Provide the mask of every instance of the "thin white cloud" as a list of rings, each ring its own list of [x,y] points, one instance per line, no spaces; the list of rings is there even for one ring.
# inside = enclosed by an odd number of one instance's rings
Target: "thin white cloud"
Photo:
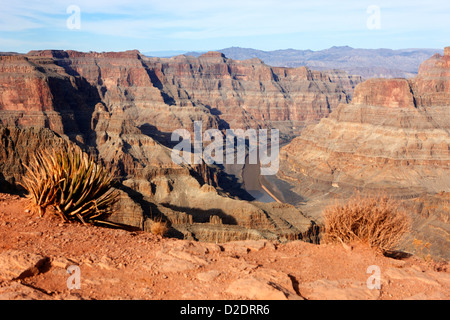
[[[272,0],[230,0],[226,1],[198,0],[185,1],[177,0],[142,0],[127,2],[120,0],[102,0],[98,1],[86,0],[38,0],[28,1],[16,0],[2,6],[0,13],[0,32],[11,33],[20,38],[23,31],[38,29],[46,29],[46,35],[51,36],[53,31],[66,31],[67,7],[74,4],[81,9],[81,32],[98,36],[119,36],[134,39],[181,39],[202,40],[214,38],[246,37],[280,35],[303,33],[329,32],[331,34],[345,34],[357,31],[366,31],[367,9],[368,5],[378,5],[381,10],[381,27],[383,31],[437,31],[448,35],[450,24],[448,17],[450,10],[450,2],[446,0],[434,0],[426,2],[415,0],[388,1],[384,0],[303,1],[293,0],[278,1]]]
[[[174,38],[179,37],[197,39],[227,36],[236,37],[270,34],[285,34],[318,30],[326,30],[332,24],[334,30],[355,29],[355,23],[331,8],[320,10],[320,15],[316,15],[311,11],[316,10],[311,6],[300,6],[293,2],[290,7],[286,5],[270,7],[259,2],[255,6],[247,2],[242,6],[234,7],[227,2],[226,6],[209,1],[209,6],[199,8],[195,10],[190,6],[185,4],[173,7],[179,16],[175,18],[170,15],[157,17],[131,19],[127,17],[94,21],[84,21],[82,29],[86,31],[98,34],[119,35],[141,38],[163,32],[169,37]],[[174,2],[169,1],[163,5],[157,6],[158,10],[169,12]],[[202,12],[208,10],[208,15]],[[298,11],[292,10],[294,7]]]

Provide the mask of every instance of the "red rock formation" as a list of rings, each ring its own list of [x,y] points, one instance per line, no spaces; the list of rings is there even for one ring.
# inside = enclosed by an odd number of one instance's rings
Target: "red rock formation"
[[[418,96],[416,100],[419,106],[450,106],[450,83],[448,80],[450,76],[450,47],[446,47],[444,51],[444,57],[437,54],[425,62],[420,66],[418,75],[412,85],[415,95]]]
[[[41,150],[48,147],[49,148],[59,146],[64,143],[64,139],[60,137],[50,130],[46,128],[29,128],[23,129],[15,127],[8,128],[4,127],[0,127],[0,189],[2,192],[15,191],[14,184],[22,182],[22,176],[26,173],[26,169],[23,165],[28,163],[33,156],[36,150]]]
[[[51,111],[53,106],[52,101],[52,96],[46,79],[44,75],[38,68],[38,66],[29,61],[29,59],[23,56],[0,56],[0,78],[1,76],[0,106],[1,110],[32,111],[30,110],[45,111]]]
[[[341,104],[327,119],[322,119],[319,124],[307,128],[300,137],[293,140],[291,144],[284,148],[283,157],[287,164],[284,168],[290,168],[305,178],[327,182],[332,189],[332,185],[367,188],[384,188],[388,186],[399,189],[408,189],[410,194],[421,192],[436,192],[449,189],[448,173],[450,162],[449,154],[450,144],[449,134],[450,122],[448,107],[450,103],[450,79],[448,57],[435,56],[424,63],[418,76],[412,80],[396,79],[371,79],[360,84],[355,89],[353,101],[348,105]]]
[[[194,120],[201,120],[211,127],[217,127],[216,120],[205,107],[194,107],[192,103],[186,102],[178,103],[172,97],[168,96],[161,84],[156,81],[152,71],[147,67],[138,51],[96,53],[92,52],[87,53],[74,51],[65,51],[48,50],[44,51],[32,51],[28,55],[52,57],[57,65],[62,66],[68,74],[84,79],[91,87],[96,89],[98,96],[98,102],[102,103],[110,113],[122,114],[122,118],[136,121],[135,125],[139,127],[144,125],[153,127],[162,132],[171,132],[176,129],[183,128],[191,128]]]
[[[352,104],[356,104],[385,107],[390,108],[402,108],[415,107],[414,102],[414,98],[408,81],[404,79],[394,79],[387,81],[384,79],[369,79],[355,88]]]
[[[169,59],[147,58],[135,51],[101,53],[53,50],[32,51],[26,55],[0,57],[0,122],[3,126],[48,128],[79,143],[98,157],[125,186],[141,195],[140,206],[150,208],[148,202],[157,203],[158,212],[175,221],[181,213],[190,212],[194,222],[207,222],[214,216],[224,223],[238,225],[241,233],[246,228],[270,229],[272,238],[279,229],[290,238],[295,238],[308,228],[298,210],[290,224],[279,218],[276,223],[268,214],[272,209],[262,209],[248,203],[222,196],[220,192],[205,192],[201,187],[204,182],[217,186],[218,178],[212,169],[204,165],[176,165],[171,159],[171,150],[154,140],[167,142],[173,130],[181,128],[192,130],[194,121],[203,120],[203,128],[241,128],[278,127],[288,134],[299,131],[306,123],[313,122],[325,116],[340,102],[348,100],[349,94],[343,90],[336,75],[332,79],[326,74],[306,69],[271,68],[257,59],[245,61],[234,61],[217,52],[210,52],[198,58],[181,56]],[[122,194],[120,215],[115,217],[116,221],[143,227],[143,215],[152,215],[137,209],[138,205]],[[22,165],[30,155],[22,139],[21,154],[8,163],[6,181],[24,172]],[[18,135],[27,136],[31,134],[12,131],[13,135],[4,139],[5,143]]]
[[[450,192],[450,111],[450,59],[447,48],[444,56],[436,55],[422,64],[418,76],[410,80],[398,79],[371,79],[360,84],[355,88],[353,100],[349,105],[342,104],[326,118],[304,130],[301,136],[296,138],[280,152],[281,163],[279,175],[294,186],[294,191],[314,204],[309,210],[319,217],[324,204],[331,198],[337,196],[346,198],[357,189],[367,193],[384,193],[401,199],[418,198],[443,192]],[[438,206],[428,213],[441,222],[440,228],[447,223]]]
[[[31,117],[38,117],[40,126],[46,126],[59,133],[72,135],[76,132],[90,136],[89,131],[95,129],[88,125],[96,104],[101,103],[108,112],[121,115],[125,119],[131,119],[147,134],[169,133],[178,128],[192,129],[194,120],[202,120],[205,128],[245,128],[276,127],[288,134],[297,133],[308,123],[315,122],[326,115],[341,102],[348,102],[355,80],[351,80],[344,74],[334,72],[332,76],[316,71],[311,71],[303,67],[294,69],[284,68],[271,68],[258,59],[243,61],[232,60],[217,52],[210,52],[198,58],[180,56],[168,59],[150,58],[143,57],[138,51],[110,52],[105,53],[52,50],[30,51],[27,55],[1,56],[1,76],[0,111],[13,110],[15,114],[2,113],[2,123],[25,125],[32,125]],[[27,111],[20,114],[16,111]],[[45,115],[42,111],[51,112]]]
[[[191,101],[196,105],[203,105],[210,109],[212,114],[218,115],[224,127],[244,128],[276,127],[289,134],[297,133],[308,123],[314,122],[325,116],[341,102],[347,102],[352,91],[345,92],[341,82],[349,89],[348,80],[343,74],[334,74],[332,81],[327,74],[301,67],[296,69],[271,67],[266,65],[259,59],[240,61],[228,59],[222,54],[217,52],[209,52],[197,58],[186,56],[179,56],[167,59],[153,58],[144,59],[150,68],[154,70],[156,76],[174,99],[187,100]]]

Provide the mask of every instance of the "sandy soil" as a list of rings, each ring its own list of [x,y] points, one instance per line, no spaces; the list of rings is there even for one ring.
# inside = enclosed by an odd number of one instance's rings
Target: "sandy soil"
[[[203,300],[214,299],[437,299],[450,299],[450,276],[447,263],[437,263],[413,256],[401,260],[386,257],[362,244],[347,246],[339,244],[316,245],[298,241],[283,244],[261,240],[215,244],[163,238],[144,232],[132,232],[75,223],[63,223],[56,216],[47,215],[41,218],[26,211],[26,200],[15,195],[0,194],[0,299],[150,299],[154,300],[183,299]],[[68,288],[69,274],[66,269],[71,265],[79,266],[81,289]],[[373,278],[377,273],[368,272],[368,266],[377,266],[381,277]],[[382,288],[368,289],[368,278],[375,285],[379,279]],[[33,258],[40,257],[45,261],[33,269]],[[20,268],[34,271],[24,274]],[[10,276],[15,272],[22,275]]]

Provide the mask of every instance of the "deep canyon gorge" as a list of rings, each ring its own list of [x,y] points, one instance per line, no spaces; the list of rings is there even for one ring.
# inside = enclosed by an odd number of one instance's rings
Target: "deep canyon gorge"
[[[227,58],[223,53],[209,52],[197,57],[183,55],[170,58],[147,57],[138,51],[100,53],[56,50],[46,50],[0,56],[0,185],[3,191],[16,191],[34,150],[56,146],[68,139],[104,164],[119,183],[120,199],[111,221],[147,231],[157,218],[171,222],[170,236],[201,241],[220,242],[234,240],[265,239],[318,241],[317,227],[321,222],[321,211],[334,199],[348,199],[356,192],[377,194],[386,193],[402,202],[413,218],[413,230],[401,248],[413,251],[412,239],[421,238],[433,243],[431,250],[434,256],[448,259],[450,188],[450,115],[450,47],[446,47],[443,55],[436,54],[421,64],[417,76],[407,79],[368,79],[338,71],[316,71],[303,67],[293,68],[273,67],[256,58],[242,61]],[[278,129],[283,146],[280,152],[280,169],[276,176],[258,176],[258,166],[236,166],[197,164],[175,164],[171,157],[171,131],[182,128],[192,132],[194,121],[202,121],[204,129]],[[259,191],[262,201],[255,201]]]

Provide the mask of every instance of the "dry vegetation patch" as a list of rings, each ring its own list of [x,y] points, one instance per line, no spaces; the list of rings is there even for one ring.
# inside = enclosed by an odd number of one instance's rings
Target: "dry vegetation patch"
[[[344,204],[336,202],[336,203],[327,207],[324,212],[324,218],[325,230],[323,238],[324,242],[341,242],[348,243],[356,241],[366,242],[372,247],[384,251],[393,249],[410,227],[410,218],[406,212],[400,208],[398,202],[386,196],[363,196],[357,195]]]

